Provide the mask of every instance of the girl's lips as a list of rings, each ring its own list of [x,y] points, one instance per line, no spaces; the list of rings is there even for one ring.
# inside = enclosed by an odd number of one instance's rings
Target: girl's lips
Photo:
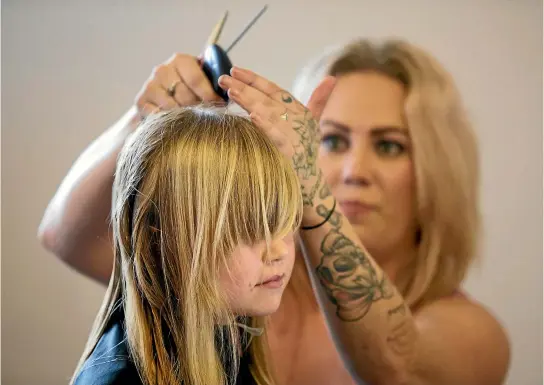
[[[282,275],[275,275],[264,280],[261,283],[257,284],[257,286],[269,288],[279,288],[283,286],[283,282],[285,274],[280,274]]]

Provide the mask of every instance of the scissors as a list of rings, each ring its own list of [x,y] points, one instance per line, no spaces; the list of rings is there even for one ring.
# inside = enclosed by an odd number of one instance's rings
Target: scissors
[[[200,59],[203,71],[208,79],[211,83],[214,90],[223,100],[228,101],[228,97],[227,92],[220,87],[218,83],[219,77],[223,75],[229,75],[232,67],[232,63],[228,56],[230,51],[241,39],[262,15],[267,9],[269,5],[265,5],[228,47],[225,51],[217,44],[228,15],[228,11],[225,12],[214,28],[208,39],[206,47],[203,54]]]

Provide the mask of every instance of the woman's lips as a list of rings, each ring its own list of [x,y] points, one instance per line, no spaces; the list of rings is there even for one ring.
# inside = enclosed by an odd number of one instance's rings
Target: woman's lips
[[[350,220],[367,214],[376,209],[375,205],[371,205],[358,201],[340,201],[339,204],[343,212]]]

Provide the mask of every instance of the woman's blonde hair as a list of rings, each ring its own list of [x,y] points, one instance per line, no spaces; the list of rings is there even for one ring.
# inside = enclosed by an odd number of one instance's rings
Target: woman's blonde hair
[[[389,40],[382,43],[376,43],[363,39],[353,41],[345,46],[329,50],[301,72],[294,85],[294,95],[305,103],[320,80],[326,75],[341,76],[357,72],[376,71],[401,82],[406,87],[405,117],[410,130],[417,189],[417,212],[420,228],[418,236],[419,243],[417,256],[408,268],[404,270],[395,282],[410,306],[414,307],[454,292],[462,282],[477,251],[480,226],[480,218],[478,205],[479,191],[479,162],[476,138],[461,101],[461,97],[450,75],[437,60],[420,48],[401,40]]]
[[[95,347],[118,304],[123,306],[129,350],[145,384],[182,384],[201,385],[233,383],[238,372],[241,333],[238,328],[241,318],[230,310],[219,282],[219,271],[226,266],[228,258],[238,243],[253,244],[263,241],[269,242],[295,229],[300,224],[302,203],[299,181],[289,162],[266,136],[246,118],[210,108],[194,107],[178,109],[148,117],[128,140],[119,156],[115,177],[112,210],[113,241],[115,257],[113,273],[106,296],[77,369],[76,375]],[[266,336],[255,338],[250,345],[252,374],[260,384],[274,383],[267,365]],[[254,327],[264,327],[264,317],[246,317],[242,320]],[[215,345],[218,339],[226,342],[223,347]],[[227,371],[225,361],[231,362],[231,370]]]

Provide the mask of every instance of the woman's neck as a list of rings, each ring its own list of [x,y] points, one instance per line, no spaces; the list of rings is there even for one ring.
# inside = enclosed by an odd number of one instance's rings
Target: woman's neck
[[[403,275],[417,256],[418,251],[417,246],[412,243],[410,244],[401,244],[389,250],[381,250],[369,251],[370,254],[387,276],[393,283],[397,284]]]

